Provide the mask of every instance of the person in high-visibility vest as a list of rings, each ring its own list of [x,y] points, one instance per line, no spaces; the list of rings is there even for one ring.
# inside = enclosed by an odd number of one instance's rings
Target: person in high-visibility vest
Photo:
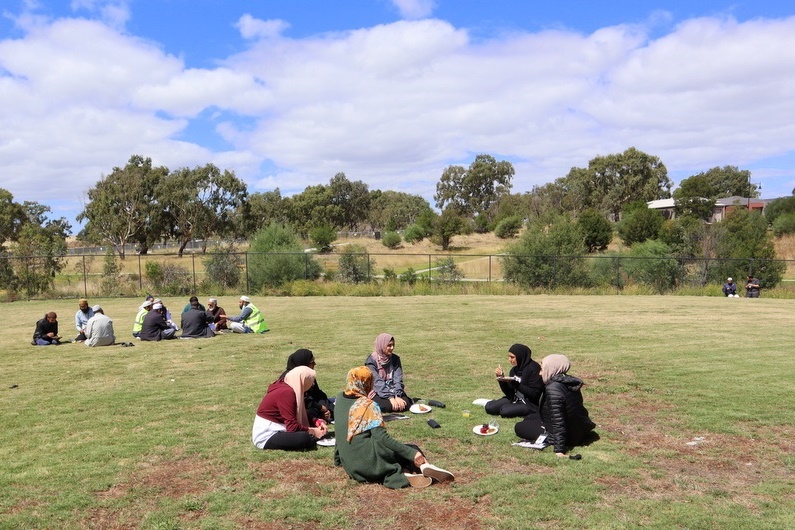
[[[137,338],[140,338],[140,334],[143,326],[144,319],[151,308],[154,302],[148,298],[140,307],[135,319],[133,326],[133,330],[132,335]]]
[[[249,297],[245,296],[241,296],[239,300],[239,306],[241,310],[241,314],[235,317],[231,317],[227,316],[227,321],[229,329],[236,333],[263,333],[269,331],[267,324],[261,311],[254,305],[250,301]]]

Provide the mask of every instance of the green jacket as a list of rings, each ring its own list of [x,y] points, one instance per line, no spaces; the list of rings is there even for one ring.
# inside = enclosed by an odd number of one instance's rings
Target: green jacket
[[[247,305],[252,309],[252,313],[244,320],[243,324],[249,328],[255,333],[261,333],[268,330],[268,327],[260,310],[255,306],[251,302]]]
[[[347,420],[350,408],[356,400],[347,397],[341,393],[335,401],[335,414],[337,431],[334,459],[335,466],[342,466],[350,477],[360,482],[381,483],[389,488],[396,489],[409,486],[408,480],[403,473],[402,461],[413,461],[417,450],[393,439],[382,426],[354,436],[349,444],[347,440]]]
[[[143,325],[144,319],[148,312],[145,308],[141,308],[137,314],[134,322],[132,332],[135,333],[140,333]]]

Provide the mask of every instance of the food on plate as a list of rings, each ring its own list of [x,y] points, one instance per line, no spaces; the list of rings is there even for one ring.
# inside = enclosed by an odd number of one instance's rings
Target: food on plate
[[[489,425],[487,424],[483,424],[480,429],[480,432],[483,434],[487,434],[489,431]]]

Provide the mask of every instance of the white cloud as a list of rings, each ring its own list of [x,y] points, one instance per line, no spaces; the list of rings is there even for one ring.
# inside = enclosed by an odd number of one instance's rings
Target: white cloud
[[[339,171],[374,188],[407,190],[431,198],[442,169],[451,164],[468,165],[478,152],[511,159],[517,168],[513,190],[522,192],[565,175],[572,166],[585,166],[595,155],[619,152],[632,145],[661,158],[672,172],[697,172],[722,164],[745,166],[772,156],[786,157],[795,151],[795,55],[795,18],[741,22],[728,18],[688,19],[662,37],[652,39],[642,26],[614,26],[585,35],[570,31],[516,33],[473,43],[466,31],[441,20],[406,21],[296,40],[282,36],[287,23],[240,17],[237,29],[249,42],[246,51],[220,60],[216,68],[190,68],[157,44],[127,35],[107,24],[79,19],[26,19],[24,38],[0,40],[0,121],[14,126],[0,129],[0,164],[4,169],[3,185],[19,200],[71,201],[77,210],[83,193],[115,166],[124,165],[131,154],[141,154],[171,168],[213,163],[246,179],[252,190],[279,188],[288,194],[328,180]],[[761,164],[765,190],[788,194],[793,185],[792,174]],[[192,128],[203,129],[204,135],[188,134]]]
[[[246,39],[269,38],[277,37],[283,32],[291,26],[283,20],[262,20],[256,19],[248,14],[244,14],[237,22],[236,27],[239,31],[242,37]]]
[[[436,6],[435,0],[392,0],[392,2],[403,18],[412,19],[418,19],[430,16]]]

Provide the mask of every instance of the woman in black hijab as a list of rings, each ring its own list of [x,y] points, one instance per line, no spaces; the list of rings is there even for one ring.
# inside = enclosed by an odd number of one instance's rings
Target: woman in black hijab
[[[512,366],[507,376],[499,365],[494,372],[504,397],[486,402],[485,409],[487,413],[507,418],[522,417],[537,411],[539,401],[544,389],[544,385],[540,373],[540,365],[531,358],[531,351],[528,346],[521,344],[513,344],[508,350],[508,361]]]
[[[304,396],[307,413],[310,419],[316,418],[330,422],[333,418],[334,405],[332,400],[320,389],[316,379],[314,383]],[[288,371],[299,366],[305,366],[315,369],[316,363],[312,350],[302,348],[297,350],[288,357],[286,368],[284,372],[280,375],[279,380],[283,380]]]

